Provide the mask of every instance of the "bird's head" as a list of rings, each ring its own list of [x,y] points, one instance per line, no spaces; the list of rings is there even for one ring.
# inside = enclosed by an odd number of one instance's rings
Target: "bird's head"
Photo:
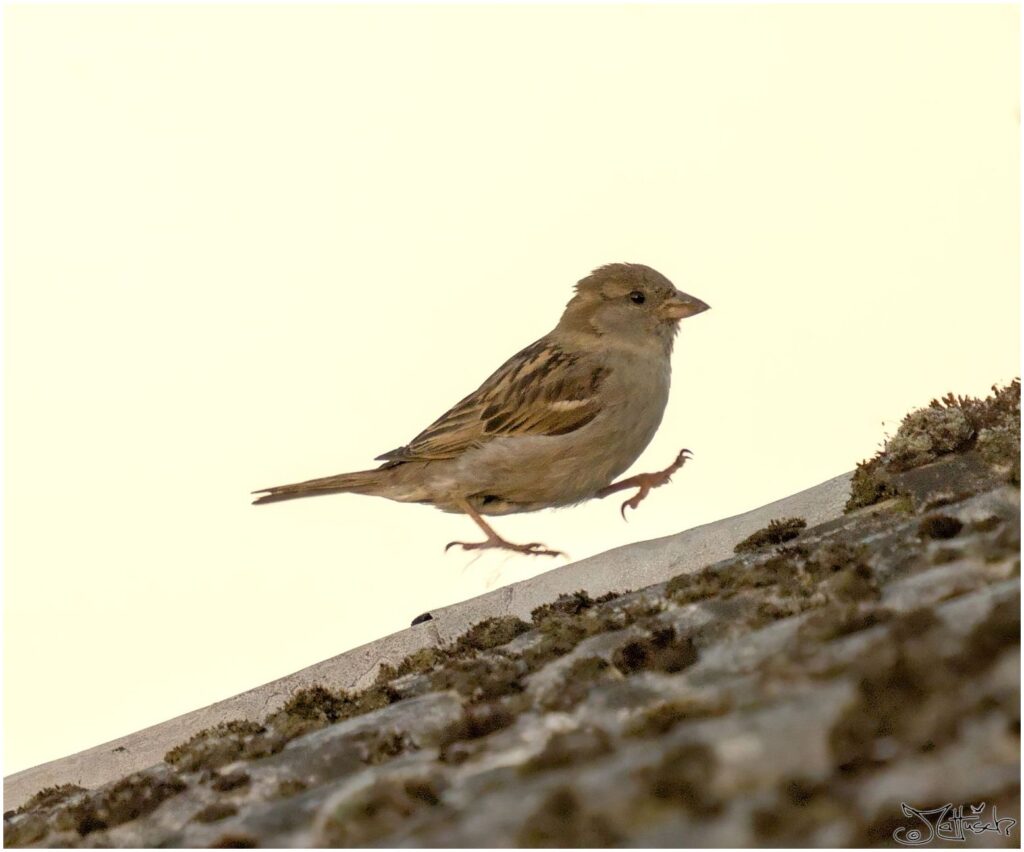
[[[567,305],[558,328],[566,332],[596,335],[608,338],[608,343],[619,342],[637,347],[656,340],[670,349],[681,320],[709,309],[708,305],[699,299],[679,291],[665,276],[645,265],[630,263],[614,263],[600,267],[577,283],[575,295]]]

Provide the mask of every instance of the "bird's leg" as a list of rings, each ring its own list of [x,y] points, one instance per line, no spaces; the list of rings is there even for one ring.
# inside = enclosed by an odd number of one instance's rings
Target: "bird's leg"
[[[532,543],[520,545],[511,543],[501,538],[474,508],[466,501],[460,501],[460,508],[482,529],[486,536],[486,540],[482,542],[470,543],[455,541],[449,543],[445,548],[446,552],[452,547],[457,545],[465,550],[477,550],[494,548],[510,550],[515,552],[533,555],[562,556],[561,552],[548,549],[541,543]]]
[[[652,489],[668,483],[675,472],[681,468],[692,454],[688,449],[682,449],[673,463],[668,467],[660,472],[639,474],[609,485],[596,492],[595,497],[602,498],[619,491],[631,488],[639,488],[635,495],[623,503],[620,510],[624,520],[626,507],[636,509],[640,503]]]

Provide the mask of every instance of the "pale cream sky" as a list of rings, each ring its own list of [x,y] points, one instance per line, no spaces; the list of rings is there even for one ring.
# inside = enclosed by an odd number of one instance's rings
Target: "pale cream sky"
[[[406,626],[415,615],[561,564],[500,553],[442,553],[445,542],[478,536],[472,522],[425,507],[347,495],[253,508],[251,489],[372,466],[374,456],[406,442],[516,351],[554,326],[576,280],[606,261],[647,262],[714,309],[684,324],[674,359],[674,387],[662,429],[633,471],[661,469],[685,445],[696,458],[623,524],[617,499],[494,521],[511,541],[541,540],[578,558],[739,513],[841,473],[872,452],[905,411],[949,390],[977,394],[1018,374],[1018,9],[1011,6],[252,7],[6,6],[4,33],[5,320],[4,773],[60,757],[247,689]]]

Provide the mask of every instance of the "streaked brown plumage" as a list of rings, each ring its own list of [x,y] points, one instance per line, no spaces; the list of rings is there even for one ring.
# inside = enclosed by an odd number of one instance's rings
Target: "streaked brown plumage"
[[[429,503],[444,511],[468,514],[487,534],[481,543],[452,542],[468,549],[499,547],[532,554],[556,555],[539,544],[515,545],[500,538],[482,517],[568,505],[635,486],[640,491],[621,508],[635,508],[651,488],[663,484],[685,461],[685,450],[667,470],[611,483],[635,461],[657,431],[668,398],[672,344],[681,319],[707,310],[706,303],[680,292],[662,275],[645,265],[618,263],[601,267],[580,281],[557,327],[507,361],[478,388],[404,446],[376,457],[385,462],[378,468],[259,490],[258,504],[303,497],[346,492],[375,495],[399,501]]]

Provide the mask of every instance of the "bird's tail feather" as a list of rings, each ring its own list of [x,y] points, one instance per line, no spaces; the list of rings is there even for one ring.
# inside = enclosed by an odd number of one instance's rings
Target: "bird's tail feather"
[[[292,484],[260,489],[252,493],[263,495],[253,501],[254,505],[299,498],[349,492],[365,494],[378,494],[387,474],[380,469],[341,474]]]

